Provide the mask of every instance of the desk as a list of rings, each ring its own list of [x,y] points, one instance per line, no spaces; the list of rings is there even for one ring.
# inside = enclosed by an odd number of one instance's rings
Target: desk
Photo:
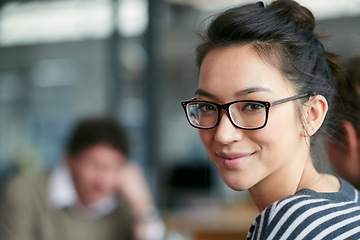
[[[228,204],[214,204],[207,206],[194,208],[190,208],[180,211],[165,213],[164,215],[165,223],[169,232],[173,231],[186,233],[191,240],[233,240],[246,239],[247,233],[253,221],[259,214],[258,210],[252,202],[240,202],[242,203]]]

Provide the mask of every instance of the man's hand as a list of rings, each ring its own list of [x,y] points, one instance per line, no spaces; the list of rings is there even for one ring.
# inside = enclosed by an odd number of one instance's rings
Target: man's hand
[[[150,191],[143,172],[140,167],[136,164],[132,163],[127,163],[119,169],[118,185],[118,189],[119,193],[123,199],[127,202],[130,207],[136,222],[135,223],[134,229],[137,240],[158,240],[163,239],[165,231],[165,227],[163,222],[159,216],[154,204]]]
[[[153,208],[153,200],[147,183],[143,172],[137,164],[133,163],[125,163],[119,171],[118,184],[118,190],[121,196],[129,205],[135,217],[136,218],[144,216],[149,210],[149,208]]]

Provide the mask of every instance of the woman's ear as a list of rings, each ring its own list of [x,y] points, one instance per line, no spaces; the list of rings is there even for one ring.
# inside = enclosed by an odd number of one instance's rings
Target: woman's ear
[[[315,134],[321,126],[324,121],[326,115],[328,110],[328,103],[324,96],[320,95],[316,95],[312,97],[311,97],[305,106],[305,111],[304,115],[305,123],[304,122],[305,132],[306,136],[311,136]]]

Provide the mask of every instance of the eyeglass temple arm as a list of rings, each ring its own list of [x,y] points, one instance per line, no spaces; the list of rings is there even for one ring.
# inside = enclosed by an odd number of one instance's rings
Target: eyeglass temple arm
[[[294,100],[302,98],[314,96],[315,95],[314,91],[313,93],[307,93],[294,96],[283,99],[278,100],[273,102],[271,102],[271,106],[277,105],[283,103]]]

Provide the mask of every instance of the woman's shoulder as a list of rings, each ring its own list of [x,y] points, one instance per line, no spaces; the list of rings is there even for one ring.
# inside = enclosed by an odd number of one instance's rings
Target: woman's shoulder
[[[351,185],[343,179],[339,178],[341,185],[341,189],[337,192],[318,192],[308,189],[303,189],[294,194],[284,198],[274,203],[267,208],[264,215],[268,215],[272,225],[280,222],[284,223],[289,222],[306,222],[310,223],[318,219],[323,219],[330,220],[333,216],[342,215],[350,209],[353,209],[360,217],[360,207],[359,192]]]
[[[335,192],[323,192],[315,191],[308,189],[302,189],[297,192],[296,192],[294,196],[303,196],[305,195],[313,199],[325,199],[329,201],[330,202],[342,202],[340,203],[347,202],[351,202],[360,204],[359,197],[360,194],[358,190],[345,180],[339,177],[337,177],[339,182],[340,182],[340,190]]]
[[[268,206],[255,220],[251,229],[253,235],[261,234],[262,237],[266,235],[268,239],[294,239],[299,236],[302,239],[316,239],[329,234],[341,234],[345,231],[355,231],[354,229],[360,225],[360,211],[359,192],[343,179],[340,179],[341,187],[340,191],[332,193],[321,193],[313,191],[309,189],[302,189],[295,194],[284,198]],[[341,229],[346,226],[348,230]],[[359,235],[360,230],[356,229]]]

